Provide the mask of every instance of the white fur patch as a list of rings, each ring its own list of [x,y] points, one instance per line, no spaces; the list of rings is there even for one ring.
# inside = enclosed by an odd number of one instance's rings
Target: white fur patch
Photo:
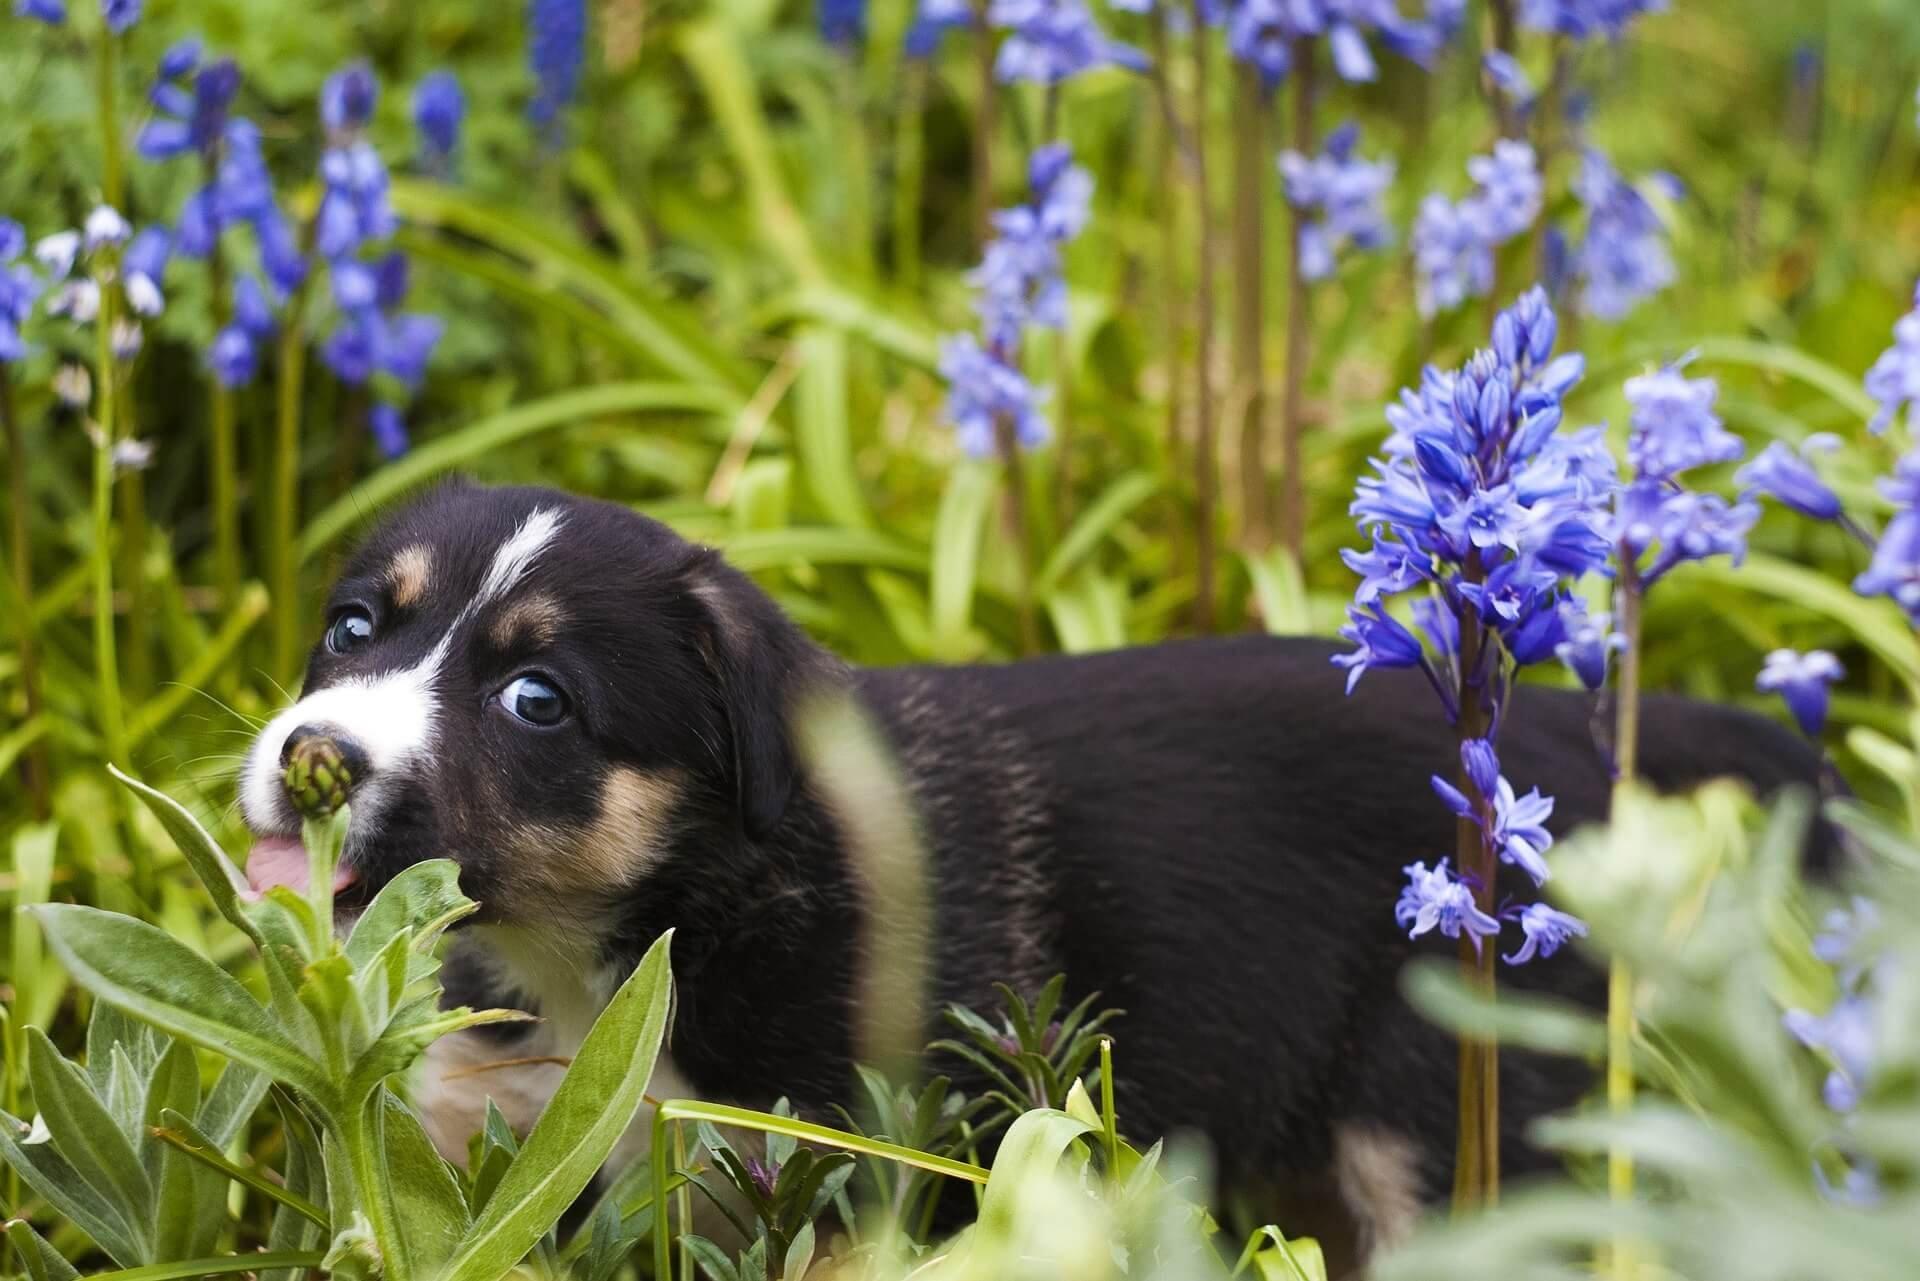
[[[1334,1167],[1339,1191],[1358,1227],[1362,1257],[1398,1245],[1410,1235],[1423,1209],[1417,1153],[1410,1139],[1378,1125],[1348,1123],[1334,1127]]]
[[[477,595],[462,612],[462,619],[479,609],[504,597],[527,571],[543,549],[551,542],[562,522],[562,514],[551,508],[539,508],[524,519],[511,537],[497,549]]]

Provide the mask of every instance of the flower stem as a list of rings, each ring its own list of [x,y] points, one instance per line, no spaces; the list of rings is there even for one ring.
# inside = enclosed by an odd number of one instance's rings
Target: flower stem
[[[1014,423],[1005,414],[994,417],[995,446],[1002,464],[1007,486],[1006,513],[1008,529],[1014,544],[1018,578],[1017,610],[1020,646],[1023,654],[1038,653],[1039,641],[1034,599],[1034,572],[1030,522],[1027,510],[1026,480]]]
[[[910,291],[918,286],[921,270],[921,204],[925,167],[924,113],[931,67],[923,59],[908,59],[902,71],[905,79],[901,107],[895,119],[894,178],[892,185],[892,275],[900,287]]]
[[[230,612],[238,601],[240,570],[237,513],[235,410],[233,392],[216,376],[211,387],[209,486],[214,538],[215,582],[222,610]],[[217,237],[207,258],[212,314],[216,334],[225,329],[232,319],[230,285],[221,246]],[[209,157],[207,168],[213,170],[215,162]]]
[[[1632,785],[1637,769],[1641,688],[1642,612],[1643,587],[1634,557],[1622,549],[1618,585],[1620,627],[1626,643],[1620,659],[1615,745],[1614,809],[1617,815],[1621,794]],[[1625,960],[1617,956],[1611,962],[1608,991],[1606,1095],[1609,1112],[1617,1118],[1631,1108],[1635,1083],[1631,1052],[1635,1027],[1632,971]],[[1607,1179],[1610,1198],[1619,1206],[1633,1199],[1635,1178],[1631,1155],[1616,1143],[1608,1148]],[[1617,1236],[1607,1254],[1607,1274],[1619,1281],[1629,1281],[1638,1274],[1637,1253],[1631,1240]]]
[[[1459,1114],[1453,1204],[1456,1212],[1489,1207],[1498,1202],[1500,1166],[1498,1045],[1495,1041],[1462,1036],[1459,1048]],[[1487,706],[1482,694],[1483,648],[1488,644],[1479,619],[1470,606],[1462,605],[1459,618],[1460,641],[1457,739],[1460,744],[1489,735]],[[1456,865],[1461,875],[1471,877],[1479,910],[1492,914],[1495,904],[1497,863],[1487,843],[1483,827],[1470,818],[1461,817],[1456,822]],[[1495,984],[1493,947],[1463,930],[1460,941],[1460,959],[1467,980],[1492,1000]],[[1477,812],[1485,812],[1490,800],[1480,794],[1463,761],[1459,767],[1459,786]],[[1466,567],[1468,581],[1481,582],[1485,576],[1475,556]]]
[[[1192,87],[1194,179],[1198,222],[1198,285],[1196,291],[1196,435],[1194,458],[1196,477],[1195,533],[1196,545],[1196,590],[1193,615],[1196,630],[1202,634],[1214,631],[1215,513],[1217,498],[1217,451],[1211,382],[1215,296],[1213,226],[1206,158],[1206,143],[1209,100],[1209,31],[1204,0],[1192,0],[1194,78]]]
[[[20,680],[25,700],[25,721],[30,724],[41,714],[43,703],[37,648],[37,628],[34,622],[26,442],[18,420],[10,365],[0,361],[0,426],[4,426],[9,470],[11,569],[19,604],[16,633]],[[22,768],[32,819],[42,822],[50,815],[49,776],[43,737],[31,743],[23,755]]]
[[[987,20],[988,0],[974,0],[973,9],[978,100],[972,136],[972,176],[974,197],[973,226],[976,247],[984,248],[991,236],[991,216],[994,204],[992,177],[992,140],[996,124],[998,88],[994,73],[995,51],[991,28]]]
[[[1304,549],[1305,505],[1302,404],[1305,380],[1311,355],[1310,313],[1311,285],[1303,275],[1302,237],[1304,212],[1293,207],[1290,220],[1287,331],[1287,362],[1283,395],[1282,448],[1282,487],[1279,511],[1280,537],[1295,565],[1302,564]],[[1290,145],[1302,155],[1311,155],[1314,143],[1313,101],[1315,73],[1314,42],[1303,37],[1294,41],[1293,62],[1295,81]]]
[[[290,678],[297,664],[300,646],[299,562],[296,542],[301,454],[301,414],[303,397],[305,348],[302,312],[307,286],[303,284],[288,305],[279,340],[277,407],[271,498],[269,505],[273,617],[272,672],[277,680]]]
[[[1161,201],[1159,221],[1160,283],[1164,298],[1175,298],[1181,294],[1179,275],[1179,155],[1178,116],[1169,71],[1171,64],[1171,48],[1165,6],[1155,5],[1151,14],[1156,93],[1160,101],[1160,122],[1155,137]],[[1166,388],[1165,448],[1169,471],[1178,471],[1182,450],[1182,405],[1180,367],[1184,341],[1181,307],[1167,306],[1160,308],[1163,321],[1162,353],[1168,372]]]
[[[1269,176],[1265,121],[1271,102],[1257,68],[1241,59],[1234,64],[1232,253],[1234,286],[1231,336],[1234,408],[1239,412],[1239,459],[1243,544],[1249,552],[1262,552],[1271,540],[1265,431],[1265,394],[1262,353],[1265,291],[1264,219]]]
[[[112,282],[102,280],[96,321],[96,431],[92,497],[94,581],[94,653],[96,682],[103,736],[108,760],[124,768],[130,765],[125,756],[125,723],[115,635],[112,503],[114,480],[112,458],[115,442],[116,371],[110,336],[115,310]]]

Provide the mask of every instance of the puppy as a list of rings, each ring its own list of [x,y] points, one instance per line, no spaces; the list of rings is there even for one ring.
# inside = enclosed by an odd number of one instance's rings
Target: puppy
[[[1451,1041],[1402,1005],[1395,976],[1415,949],[1392,920],[1404,864],[1448,850],[1453,821],[1426,781],[1454,759],[1450,735],[1417,674],[1375,672],[1348,698],[1329,643],[1246,636],[997,666],[851,670],[812,644],[749,579],[660,524],[618,506],[539,489],[446,485],[388,519],[361,547],[334,588],[300,699],[259,734],[241,780],[256,887],[304,877],[297,816],[281,785],[283,758],[303,739],[326,736],[345,756],[354,790],[338,900],[350,911],[414,861],[450,856],[479,904],[468,962],[448,971],[456,996],[538,1012],[533,1033],[470,1033],[437,1046],[418,1095],[441,1149],[457,1159],[489,1093],[528,1125],[598,1010],[655,936],[675,928],[676,1022],[652,1093],[766,1104],[783,1095],[812,1115],[851,1098],[863,928],[872,923],[847,846],[848,825],[799,758],[790,715],[801,696],[836,691],[855,699],[891,747],[928,856],[928,1005],[995,1006],[994,981],[1032,992],[1057,971],[1118,1008],[1118,1107],[1130,1134],[1201,1133],[1230,1184],[1268,1188],[1287,1228],[1365,1246],[1394,1238],[1450,1184],[1455,1059]],[[1722,707],[1655,700],[1644,711],[1643,771],[1663,788],[1734,774],[1763,792],[1819,779],[1817,755],[1770,722]],[[1609,785],[1582,697],[1528,688],[1515,695],[1501,748],[1515,778],[1555,796],[1557,829],[1604,815]],[[1513,1057],[1504,1066],[1505,1166],[1515,1171],[1543,1163],[1521,1138],[1527,1120],[1578,1095],[1578,1070]],[[1506,979],[1599,1002],[1595,975],[1566,956]]]

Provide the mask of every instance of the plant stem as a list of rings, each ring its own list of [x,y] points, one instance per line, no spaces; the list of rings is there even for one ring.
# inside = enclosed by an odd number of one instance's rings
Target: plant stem
[[[209,492],[212,508],[214,547],[215,581],[222,609],[230,611],[237,602],[241,578],[237,516],[237,463],[234,392],[216,377],[212,381],[210,413],[211,438],[209,468]],[[232,308],[226,262],[217,237],[208,258],[212,316],[217,334],[231,324]],[[207,168],[212,171],[215,162],[209,157]]]
[[[925,59],[908,59],[905,64],[902,106],[895,119],[895,171],[892,186],[892,275],[899,286],[907,291],[917,288],[921,272],[920,220],[925,164],[924,115],[930,69]]]
[[[1232,259],[1234,299],[1231,333],[1233,384],[1232,405],[1240,414],[1238,459],[1242,513],[1242,541],[1247,552],[1262,552],[1271,540],[1264,414],[1265,394],[1262,349],[1265,293],[1264,216],[1271,171],[1268,164],[1265,119],[1271,103],[1258,69],[1245,61],[1234,60]]]
[[[96,330],[96,431],[92,496],[94,580],[93,634],[96,681],[103,735],[108,760],[126,769],[132,763],[125,758],[125,722],[116,649],[112,545],[113,449],[116,442],[115,413],[117,394],[115,362],[111,348],[110,334],[115,312],[115,292],[111,281],[100,281]]]
[[[1155,67],[1161,69],[1154,82],[1161,104],[1161,121],[1156,136],[1156,170],[1160,174],[1162,203],[1159,218],[1160,284],[1166,299],[1179,297],[1179,183],[1177,111],[1170,79],[1171,51],[1165,6],[1154,5],[1151,17]],[[1171,305],[1160,308],[1163,319],[1162,357],[1167,366],[1165,436],[1169,473],[1178,474],[1182,451],[1181,428],[1182,406],[1180,369],[1184,340],[1180,307]]]
[[[972,177],[974,198],[973,231],[976,248],[984,248],[991,234],[991,217],[994,199],[992,181],[992,139],[996,124],[998,88],[994,73],[995,51],[991,28],[987,22],[988,0],[973,0],[973,19],[978,99],[972,137]]]
[[[1196,436],[1194,458],[1196,477],[1195,537],[1196,541],[1196,587],[1194,621],[1196,630],[1204,634],[1214,630],[1215,516],[1218,483],[1214,413],[1211,388],[1214,309],[1213,225],[1206,161],[1206,142],[1209,99],[1208,28],[1203,0],[1192,0],[1194,82],[1192,90],[1194,142],[1193,159],[1198,221],[1198,266],[1196,350]]]
[[[1306,496],[1303,473],[1303,396],[1310,354],[1310,282],[1304,278],[1302,242],[1304,212],[1290,205],[1287,358],[1283,398],[1281,481],[1279,522],[1281,542],[1296,565],[1303,563]],[[1314,145],[1313,106],[1315,71],[1314,42],[1306,37],[1295,40],[1292,61],[1295,81],[1290,143],[1301,155],[1310,155]]]
[[[1488,1207],[1498,1202],[1500,1151],[1498,1116],[1499,1071],[1497,1042],[1462,1036],[1459,1048],[1459,1120],[1453,1201],[1455,1212]],[[1459,618],[1460,632],[1457,738],[1461,744],[1488,734],[1487,710],[1476,678],[1487,642],[1479,618],[1470,607],[1462,607]],[[1480,825],[1465,816],[1456,821],[1456,870],[1473,878],[1477,906],[1490,915],[1494,908],[1497,865]],[[1494,989],[1493,948],[1464,930],[1460,939],[1460,958],[1467,980],[1491,999]],[[1459,786],[1478,812],[1484,813],[1491,800],[1481,795],[1462,762],[1459,767]],[[1475,556],[1466,567],[1467,581],[1483,581],[1484,575]]]
[[[273,618],[272,673],[279,681],[291,678],[298,661],[302,615],[299,598],[299,557],[296,545],[301,453],[301,417],[305,353],[303,310],[310,279],[297,290],[287,306],[279,340],[276,429],[271,494],[269,507]]]
[[[10,365],[0,361],[0,425],[4,425],[9,471],[11,568],[20,606],[16,632],[20,677],[25,700],[25,723],[31,723],[40,715],[43,704],[37,648],[37,627],[34,619],[29,510],[30,498],[25,437],[17,416]],[[50,816],[49,777],[44,738],[31,744],[22,756],[22,770],[32,818],[41,822]]]
[[[1027,510],[1026,480],[1014,424],[1006,415],[997,415],[994,424],[995,444],[1006,478],[1006,516],[1009,533],[1014,544],[1018,578],[1017,608],[1020,646],[1023,654],[1038,653],[1039,643],[1034,597],[1034,573],[1030,523]]]
[[[1492,44],[1496,50],[1511,56],[1516,49],[1517,31],[1512,0],[1490,0],[1489,8],[1492,30]],[[1518,114],[1514,103],[1495,87],[1493,94],[1497,124],[1502,137],[1513,138],[1520,136]]]
[[[1620,629],[1626,643],[1621,657],[1617,691],[1618,705],[1615,735],[1614,810],[1618,811],[1621,795],[1633,783],[1637,770],[1641,684],[1642,610],[1643,587],[1634,557],[1623,549],[1619,557],[1618,589]],[[1635,1089],[1632,1048],[1635,1024],[1632,973],[1626,961],[1616,955],[1610,966],[1608,992],[1606,1094],[1609,1112],[1617,1118],[1630,1109]],[[1621,1206],[1633,1199],[1635,1178],[1632,1156],[1617,1144],[1608,1148],[1607,1179],[1610,1198]],[[1634,1245],[1624,1237],[1616,1237],[1608,1254],[1608,1275],[1619,1281],[1630,1281],[1638,1272]]]

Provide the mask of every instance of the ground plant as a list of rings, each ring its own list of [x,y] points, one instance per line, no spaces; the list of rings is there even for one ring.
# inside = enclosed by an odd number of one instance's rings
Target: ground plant
[[[409,5],[212,0],[12,0],[0,17],[0,542],[0,1277],[710,1278],[1328,1278],[1320,1246],[1210,1177],[1186,1136],[1133,1133],[1113,1094],[1127,1073],[1126,1016],[1062,977],[989,1008],[894,1012],[934,1043],[872,1042],[834,1122],[645,1092],[672,1022],[673,935],[662,935],[601,1014],[540,1121],[518,1133],[493,1109],[461,1165],[436,1152],[408,1098],[414,1066],[434,1039],[518,1014],[440,1006],[443,938],[474,910],[445,859],[414,865],[343,925],[330,890],[348,815],[329,761],[290,761],[313,863],[307,892],[247,890],[234,774],[251,735],[297,691],[325,585],[358,531],[403,496],[451,475],[551,484],[624,503],[720,550],[825,645],[858,664],[993,662],[1248,630],[1346,638],[1329,683],[1418,668],[1459,749],[1430,767],[1453,846],[1402,851],[1407,881],[1378,917],[1422,942],[1404,990],[1460,1044],[1453,1195],[1371,1263],[1380,1278],[1912,1278],[1920,1233],[1920,7],[1894,0],[439,0]],[[1641,700],[1667,691],[1748,706],[1791,724],[1828,753],[1836,786],[1760,804],[1729,784],[1658,798],[1636,781]],[[1523,681],[1585,690],[1614,791],[1607,825],[1569,833],[1501,735]],[[1592,1099],[1535,1127],[1565,1169],[1521,1186],[1499,1169],[1501,1050],[1570,1055],[1595,1068]],[[824,783],[888,804],[892,766],[848,707],[819,706],[800,728]],[[1575,1009],[1501,986],[1510,967],[1568,964],[1572,952],[1608,970],[1607,1009]],[[652,1133],[645,1158],[609,1162],[635,1118]],[[1839,854],[1817,875],[1800,866],[1810,832]],[[1495,896],[1501,863],[1523,872],[1529,898]],[[873,858],[918,866],[909,836]]]

